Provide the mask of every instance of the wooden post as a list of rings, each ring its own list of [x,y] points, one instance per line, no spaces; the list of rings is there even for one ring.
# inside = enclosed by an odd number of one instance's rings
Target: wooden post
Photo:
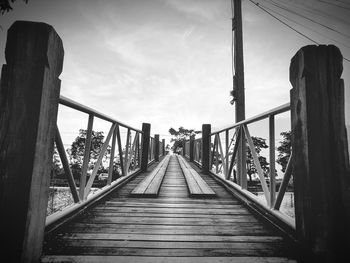
[[[242,15],[241,0],[233,0],[234,8],[234,17],[233,21],[234,41],[234,53],[235,83],[236,86],[234,92],[236,98],[235,103],[235,107],[236,123],[245,119],[245,103],[244,80],[244,71],[243,48],[243,40],[242,19]],[[238,182],[243,189],[247,188],[246,156],[246,146],[245,137],[242,135],[239,144],[237,159],[237,164]]]
[[[344,115],[344,90],[343,81],[340,77],[342,73],[342,56],[338,48],[334,46],[307,46],[300,49],[291,61],[290,70],[290,80],[293,86],[291,93],[292,145],[293,153],[293,172],[295,188],[295,203],[297,236],[304,250],[303,259],[307,262],[341,262],[346,258],[350,248],[350,199],[350,173]]]
[[[8,29],[8,34],[5,53],[7,64],[3,65],[1,78],[0,97],[0,209],[0,235],[2,258],[6,258],[12,262],[39,262],[42,250],[48,199],[49,184],[52,161],[60,87],[59,76],[62,70],[64,53],[61,39],[49,24],[17,21]]]
[[[162,139],[162,155],[165,156],[165,139]]]
[[[155,136],[155,144],[154,151],[155,161],[158,162],[159,160],[159,136],[157,133]]]
[[[209,174],[210,168],[210,154],[211,138],[210,133],[211,135],[211,125],[209,124],[203,124],[202,127],[202,172],[205,174]]]
[[[190,162],[193,162],[194,160],[194,142],[195,136],[193,135],[191,136],[190,137],[190,143],[189,147],[190,145],[189,149],[190,153],[189,154],[190,158]]]
[[[147,123],[143,123],[142,126],[143,135],[142,136],[142,146],[141,165],[141,170],[142,172],[146,172],[148,167],[148,160],[150,141],[150,133],[151,125]]]

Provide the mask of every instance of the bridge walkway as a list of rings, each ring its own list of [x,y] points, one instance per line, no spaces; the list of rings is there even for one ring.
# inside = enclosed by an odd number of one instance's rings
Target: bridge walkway
[[[183,174],[175,154],[170,160],[158,198],[142,198],[132,197],[130,193],[147,174],[141,174],[120,189],[116,191],[107,198],[70,222],[47,235],[45,239],[42,262],[165,262],[293,262],[297,262],[290,258],[293,254],[287,241],[272,227],[254,215],[228,192],[208,175],[200,175],[216,193],[215,197],[208,199],[190,197]]]

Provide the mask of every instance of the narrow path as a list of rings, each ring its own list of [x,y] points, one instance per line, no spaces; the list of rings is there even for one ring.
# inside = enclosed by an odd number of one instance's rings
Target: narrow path
[[[116,262],[246,262],[295,262],[288,259],[289,252],[287,246],[282,237],[276,234],[272,229],[261,222],[210,177],[201,175],[216,193],[217,197],[210,199],[199,199],[189,198],[186,182],[179,166],[176,156],[171,156],[169,164],[158,198],[134,198],[129,194],[137,184],[143,179],[145,175],[141,175],[116,192],[107,200],[96,206],[62,228],[47,236],[44,251],[43,262]]]

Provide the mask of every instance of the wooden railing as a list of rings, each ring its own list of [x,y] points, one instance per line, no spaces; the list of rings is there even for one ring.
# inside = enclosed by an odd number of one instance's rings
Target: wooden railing
[[[276,196],[275,167],[275,116],[279,114],[284,113],[290,110],[290,104],[288,103],[271,110],[235,124],[226,128],[210,133],[210,149],[208,161],[209,171],[227,182],[228,182],[251,200],[262,206],[266,209],[271,210],[285,222],[295,229],[295,224],[293,218],[290,218],[279,212],[282,200],[285,194],[291,175],[291,161],[289,161],[278,192]],[[253,161],[264,196],[265,202],[261,202],[261,199],[254,194],[247,190],[247,174],[238,174],[238,161],[244,158],[238,158],[239,151],[238,151],[240,139],[243,137],[247,148],[244,153],[247,155],[247,150],[250,150]],[[259,156],[255,148],[248,126],[248,124],[252,124],[265,119],[269,119],[269,173],[265,174],[259,161]],[[185,141],[184,149],[185,155],[188,159],[193,154],[193,160],[198,166],[203,167],[202,151],[203,143],[202,137]],[[194,153],[190,153],[191,148],[192,148]],[[193,148],[190,145],[193,144]]]
[[[141,167],[141,159],[145,157],[148,167],[155,161],[159,161],[159,157],[165,152],[161,151],[156,151],[156,147],[162,146],[158,135],[149,138],[148,154],[142,157],[142,142],[144,131],[132,127],[97,111],[65,97],[61,96],[59,102],[60,104],[84,113],[89,114],[86,137],[80,179],[79,188],[76,186],[60,133],[57,127],[55,142],[69,187],[75,204],[65,207],[47,217],[46,225],[50,226],[61,219],[74,211],[79,209],[87,203],[89,203],[111,189],[126,178],[132,176],[140,171]],[[95,118],[101,119],[110,123],[110,129],[93,166],[89,166],[92,141],[93,123]],[[99,168],[111,141],[110,155],[108,169],[108,175],[105,186],[98,190],[91,192],[94,182],[97,177]],[[125,145],[122,145],[122,140],[120,131],[121,127],[126,129]],[[120,172],[119,176],[113,176],[114,165],[117,165]],[[119,163],[115,163],[115,152],[118,152]]]

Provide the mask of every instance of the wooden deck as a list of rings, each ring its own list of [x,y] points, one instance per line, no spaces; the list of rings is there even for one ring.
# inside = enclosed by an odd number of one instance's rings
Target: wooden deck
[[[45,241],[42,262],[174,262],[296,262],[290,258],[293,253],[286,241],[272,228],[252,214],[209,176],[201,175],[210,187],[216,192],[216,196],[208,199],[190,197],[183,174],[176,157],[172,156],[157,198],[146,198],[132,197],[131,192],[148,174],[141,174],[122,188],[114,193],[108,198],[64,226],[47,235]]]

